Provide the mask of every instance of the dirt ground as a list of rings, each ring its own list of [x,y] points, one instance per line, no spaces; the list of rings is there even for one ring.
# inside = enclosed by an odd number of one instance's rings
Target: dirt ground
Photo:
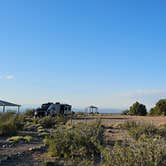
[[[17,166],[15,165],[22,166],[31,166],[35,165],[36,166],[40,165],[41,166],[44,160],[45,161],[49,159],[45,157],[46,155],[46,149],[42,147],[44,146],[42,141],[41,139],[37,139],[31,143],[28,144],[24,143],[18,144],[11,146],[3,147],[6,145],[5,140],[5,138],[0,138],[0,160],[5,159],[3,162],[0,162],[0,166]],[[127,121],[137,121],[143,123],[151,123],[157,126],[161,125],[166,124],[166,117],[146,117],[134,116],[114,115],[96,115],[98,116],[93,116],[81,117],[73,118],[73,120],[68,121],[68,124],[73,124],[82,122],[85,123],[90,123],[96,120],[97,119],[101,119],[102,123],[105,127],[105,134],[106,140],[109,147],[111,145],[112,141],[120,141],[127,138],[130,139],[130,138],[127,133],[122,129],[117,126],[120,124],[122,124]],[[36,150],[32,150],[32,148],[36,148],[34,147],[40,147]],[[30,133],[28,134],[34,135],[36,134],[34,133]],[[6,157],[9,156],[11,157]]]
[[[134,116],[115,114],[111,115],[107,115],[101,114],[103,115],[92,116],[90,115],[86,117],[78,117],[72,120],[72,122],[70,121],[67,123],[73,124],[82,122],[83,123],[90,123],[98,119],[101,119],[102,124],[105,126],[105,138],[109,147],[113,142],[120,141],[124,140],[124,139],[130,142],[134,141],[128,134],[124,129],[120,128],[119,129],[119,125],[124,123],[127,121],[135,121],[141,123],[149,123],[154,125],[158,127],[158,126],[166,124],[166,117],[162,116],[155,117],[153,116]]]
[[[116,114],[110,115],[106,115],[102,114],[104,115],[90,116],[90,115],[86,117],[81,117],[73,118],[72,123],[80,123],[78,122],[88,123],[93,121],[97,119],[101,119],[102,120],[102,124],[106,126],[110,126],[115,125],[115,126],[119,124],[122,124],[127,121],[135,121],[143,123],[151,123],[157,126],[164,125],[162,124],[166,124],[166,117],[162,116],[155,117],[151,116],[132,116]],[[71,121],[67,122],[70,123],[71,123]]]

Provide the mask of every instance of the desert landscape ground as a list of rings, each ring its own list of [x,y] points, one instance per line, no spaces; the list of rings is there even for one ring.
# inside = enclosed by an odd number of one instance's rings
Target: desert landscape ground
[[[166,166],[166,79],[165,75],[166,67],[166,1],[162,0],[58,0],[0,0],[0,94],[0,166]]]
[[[67,159],[68,163],[64,163],[64,157],[60,158],[55,156],[48,155],[48,147],[44,141],[43,143],[44,138],[53,134],[55,130],[58,126],[66,126],[70,128],[78,124],[89,125],[94,123],[100,120],[101,124],[104,128],[104,133],[105,147],[111,150],[113,146],[114,146],[116,142],[122,142],[126,139],[129,143],[134,141],[133,137],[126,131],[128,130],[122,127],[127,122],[136,122],[144,124],[152,124],[158,128],[166,123],[166,117],[162,116],[155,117],[145,116],[147,117],[137,116],[132,116],[116,114],[110,115],[102,114],[97,115],[89,115],[85,116],[81,115],[73,116],[71,121],[71,117],[64,123],[60,119],[57,126],[51,127],[46,127],[41,122],[41,124],[34,122],[33,118],[24,118],[24,125],[23,129],[19,131],[18,136],[23,138],[29,136],[30,136],[30,140],[26,141],[22,139],[15,140],[9,139],[9,136],[0,136],[0,166],[13,166],[17,165],[21,166],[42,165],[72,165],[74,164]],[[96,160],[92,165],[110,165],[108,164],[102,164]],[[82,165],[88,165],[90,164],[84,163],[78,162]]]

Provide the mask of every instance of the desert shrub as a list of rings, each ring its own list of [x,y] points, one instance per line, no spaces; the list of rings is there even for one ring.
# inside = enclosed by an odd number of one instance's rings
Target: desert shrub
[[[72,127],[60,127],[56,130],[55,134],[46,141],[45,139],[45,142],[47,142],[49,146],[49,150],[48,151],[51,156],[55,156],[60,158],[71,159],[77,158],[86,159],[96,156],[100,155],[100,146],[103,145],[104,141],[104,137],[103,136],[104,130],[99,121],[94,124],[89,125],[83,124],[77,124]]]
[[[0,116],[0,121],[7,121],[12,119],[13,117],[14,119],[14,115],[17,113],[13,112],[4,112],[6,113],[1,113]]]
[[[44,128],[51,128],[55,127],[55,125],[65,124],[67,122],[68,118],[64,116],[45,116],[47,117],[40,118],[35,120],[35,123],[38,124],[42,125]]]
[[[69,119],[68,116],[62,115],[57,115],[59,116],[55,116],[55,117],[57,121],[57,125],[60,124],[61,125],[65,125]]]
[[[19,129],[21,129],[23,125],[23,117],[22,119],[21,115],[17,115],[13,112],[8,112],[1,114],[0,119],[0,136],[9,136],[16,135]]]
[[[135,139],[137,140],[141,138],[147,137],[151,138],[149,137],[154,137],[159,136],[163,138],[164,139],[166,139],[166,124],[165,124],[161,126],[157,127],[152,124],[148,124],[140,123],[133,121],[128,121],[126,122],[122,125],[120,126],[125,129],[126,129],[131,136]]]
[[[51,134],[45,131],[44,132],[40,132],[39,135],[40,137],[45,138],[49,136]]]
[[[154,135],[158,135],[159,133],[159,129],[152,124],[145,124],[133,121],[128,121],[123,124],[123,128],[127,129],[127,130],[132,137],[137,140],[141,137],[144,136],[149,137],[153,137]]]
[[[23,128],[24,124],[24,115],[20,114],[19,114],[15,116],[14,121],[15,124],[17,129],[20,130]]]
[[[22,140],[23,140],[24,137],[22,136],[15,136],[8,138],[7,141],[11,141],[12,142],[17,143]]]
[[[141,104],[138,102],[137,102],[133,104],[130,108],[128,112],[129,115],[136,115],[143,116],[147,115],[147,110],[145,105]]]
[[[27,142],[32,142],[33,141],[33,137],[31,136],[24,136],[24,140]]]
[[[72,166],[94,166],[94,161],[89,159],[83,159],[85,160],[78,159],[76,159],[72,161]],[[69,166],[68,162],[67,160],[64,164],[65,166]]]
[[[45,138],[45,137],[50,135],[48,131],[41,126],[39,126],[37,127],[37,131],[39,135],[39,136]]]
[[[43,141],[49,147],[48,151],[50,155],[55,157],[64,158],[65,163],[70,163],[74,166],[89,166],[93,165],[108,166],[139,166],[143,165],[154,166],[166,166],[166,143],[164,139],[159,136],[159,130],[154,126],[150,124],[141,124],[137,122],[131,121],[132,122],[127,122],[122,126],[127,129],[132,136],[139,141],[135,141],[129,142],[124,140],[122,143],[117,143],[113,144],[111,148],[104,145],[104,140],[103,133],[104,135],[104,130],[100,122],[97,122],[93,124],[86,124],[80,123],[73,126],[65,126],[57,128],[56,132],[53,136],[49,137]],[[96,159],[98,159],[96,164]]]
[[[47,116],[45,117],[44,117],[39,120],[39,125],[40,123],[43,127],[47,128],[51,128],[54,127],[57,122],[56,118],[55,117]]]
[[[159,135],[164,138],[166,139],[166,124],[162,125],[160,125],[159,128]]]
[[[7,120],[9,121],[1,122],[0,123],[0,136],[10,136],[18,134],[17,133],[17,128],[15,124],[12,120]]]
[[[120,144],[122,145],[117,144],[109,151],[106,152],[108,153],[103,154],[103,160],[101,165],[104,166],[142,166],[146,165],[151,166],[165,166],[166,164],[166,146],[165,142],[161,139],[157,139],[147,138],[142,142],[138,142],[135,144],[132,143],[128,145],[125,144],[127,143]]]
[[[122,113],[122,115],[128,115],[129,111],[130,110],[124,110]]]
[[[23,130],[26,131],[37,131],[37,127],[36,124],[28,122],[24,124],[24,126]]]
[[[33,140],[33,137],[29,136],[14,136],[9,138],[8,137],[7,141],[11,141],[12,142],[17,143],[21,141],[30,142]]]
[[[33,117],[34,115],[34,109],[27,109],[25,112],[25,116],[28,117]]]
[[[149,114],[151,116],[158,116],[162,115],[161,111],[160,113],[159,110],[155,108],[151,108]]]
[[[166,115],[166,99],[162,99],[160,100],[156,103],[155,107],[151,109],[149,114],[155,116],[162,115]]]
[[[42,126],[37,128],[37,132],[41,133],[46,131]]]

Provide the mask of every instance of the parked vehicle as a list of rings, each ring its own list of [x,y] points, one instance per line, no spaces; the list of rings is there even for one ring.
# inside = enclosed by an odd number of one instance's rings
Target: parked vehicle
[[[48,103],[42,104],[41,108],[37,108],[34,112],[34,116],[37,117],[43,117],[49,115],[53,116],[56,115],[60,114],[63,115],[71,114],[72,110],[72,106],[67,104],[62,104],[58,102],[56,103]]]

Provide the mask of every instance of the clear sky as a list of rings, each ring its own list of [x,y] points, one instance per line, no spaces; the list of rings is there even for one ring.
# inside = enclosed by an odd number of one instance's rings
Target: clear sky
[[[137,100],[145,104],[149,107],[155,104],[158,99],[166,97],[166,79],[165,75],[166,69],[166,0],[1,0],[0,5],[0,98],[22,104],[39,104],[49,101],[58,101],[70,103],[76,107],[85,107],[90,104],[94,104],[104,108],[126,108]]]

